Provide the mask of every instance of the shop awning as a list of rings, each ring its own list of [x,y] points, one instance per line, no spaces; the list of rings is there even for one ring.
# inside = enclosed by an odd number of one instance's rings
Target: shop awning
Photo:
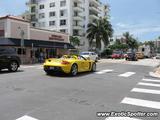
[[[24,40],[24,46],[27,47],[36,47],[51,48],[63,48],[70,49],[74,49],[74,47],[69,43],[55,42],[49,41],[35,40]],[[6,38],[0,38],[0,46],[20,46],[21,42],[21,41],[20,39]]]

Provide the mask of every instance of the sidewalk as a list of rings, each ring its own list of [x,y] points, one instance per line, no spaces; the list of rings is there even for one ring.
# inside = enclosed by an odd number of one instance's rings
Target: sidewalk
[[[160,66],[156,68],[155,69],[154,71],[149,73],[149,75],[153,77],[160,78]]]

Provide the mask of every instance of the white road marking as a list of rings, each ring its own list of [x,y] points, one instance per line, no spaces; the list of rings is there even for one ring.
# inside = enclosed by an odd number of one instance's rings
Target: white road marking
[[[148,83],[143,82],[139,82],[138,85],[150,86],[155,87],[160,87],[160,84]]]
[[[153,82],[159,82],[160,84],[160,80],[148,79],[142,79],[142,81]]]
[[[122,74],[118,75],[121,77],[128,77],[135,74],[135,72],[127,72]]]
[[[104,70],[103,70],[96,72],[94,73],[96,74],[103,74],[108,72],[112,72],[114,70],[108,69]]]
[[[25,115],[25,116],[20,117],[22,118],[15,119],[18,120],[39,120],[34,118],[33,118],[29,116]]]
[[[106,120],[139,120],[141,119],[137,119],[128,117],[110,117],[105,119]]]
[[[143,99],[129,98],[128,97],[124,98],[121,102],[121,103],[126,104],[134,105],[143,107],[147,107],[156,109],[160,109],[160,102],[155,101],[141,100]]]
[[[160,94],[160,90],[156,90],[148,89],[137,88],[133,88],[131,91],[131,92],[135,92],[146,93],[156,94]]]

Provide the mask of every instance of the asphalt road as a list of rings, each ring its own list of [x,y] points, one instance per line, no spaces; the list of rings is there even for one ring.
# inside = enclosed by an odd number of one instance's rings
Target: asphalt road
[[[160,80],[152,81],[156,79],[151,77],[147,74],[154,69],[153,67],[115,63],[102,63],[97,65],[97,72],[93,73],[83,73],[79,74],[75,77],[66,76],[66,75],[51,76],[47,76],[40,65],[30,66],[25,66],[21,67],[19,71],[15,73],[9,73],[5,71],[0,72],[0,120],[112,120],[117,120],[115,117],[119,115],[120,116],[132,116],[135,120],[139,119],[144,120],[160,120],[160,115],[157,116],[157,113],[160,112]],[[118,120],[130,120],[129,118],[118,118]],[[108,113],[110,117],[112,114],[112,118],[105,117]],[[101,113],[97,114],[97,112],[107,112],[105,113]],[[102,117],[98,117],[98,115],[105,115]],[[116,112],[120,112],[116,116]],[[143,116],[140,118],[136,116]],[[145,117],[147,116],[153,116],[151,117]]]

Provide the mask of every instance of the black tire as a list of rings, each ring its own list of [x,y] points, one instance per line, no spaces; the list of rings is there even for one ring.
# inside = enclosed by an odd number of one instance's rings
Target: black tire
[[[17,71],[19,66],[18,64],[19,63],[15,61],[11,61],[9,65],[9,66],[8,70],[12,72],[16,72]]]
[[[78,66],[75,64],[73,64],[71,68],[70,74],[73,76],[76,76],[78,72]]]
[[[53,73],[51,71],[47,70],[45,70],[46,75],[51,75]]]
[[[95,72],[96,70],[96,63],[93,63],[92,65],[91,72]]]

